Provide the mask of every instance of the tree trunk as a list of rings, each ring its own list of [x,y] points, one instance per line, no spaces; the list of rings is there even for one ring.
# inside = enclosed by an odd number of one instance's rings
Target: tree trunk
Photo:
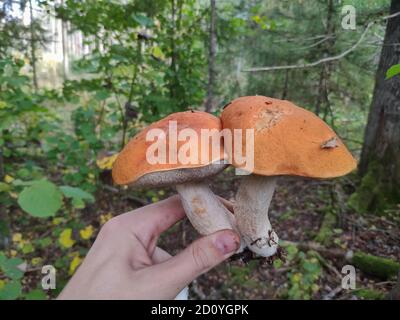
[[[316,105],[315,109],[315,113],[318,115],[323,111],[323,119],[326,121],[328,113],[332,114],[329,98],[328,82],[329,82],[332,64],[330,62],[322,64],[321,68],[319,81],[318,88],[318,96]],[[327,4],[326,29],[325,33],[326,41],[321,44],[322,48],[323,56],[326,57],[331,56],[333,47],[335,43],[335,39],[333,36],[335,29],[334,17],[335,11],[333,0],[329,0]],[[333,126],[333,116],[331,120]],[[321,110],[322,105],[323,106],[323,110]]]
[[[289,87],[289,80],[290,70],[286,70],[285,75],[284,85],[281,98],[283,100],[287,99]]]
[[[63,63],[63,79],[67,81],[69,70],[69,59],[67,41],[68,32],[67,23],[63,20],[61,20],[61,25],[62,43]],[[62,0],[60,5],[64,6],[64,0]]]
[[[36,65],[36,42],[34,28],[33,19],[34,21],[33,14],[32,0],[29,0],[29,4],[30,22],[30,32],[31,60],[30,64],[31,64],[33,75],[33,85],[36,92],[38,89],[38,83]]]
[[[207,98],[205,108],[207,112],[211,112],[213,108],[214,89],[215,83],[215,68],[216,48],[217,44],[216,21],[216,0],[210,0],[211,13],[210,14],[210,35],[209,52],[208,75]]]
[[[376,76],[375,87],[366,130],[359,168],[359,172],[362,178],[361,183],[357,191],[350,200],[353,207],[359,211],[367,211],[380,212],[400,202],[400,76],[385,80],[386,71],[393,65],[400,63],[400,15],[387,21],[386,33]],[[400,11],[400,0],[391,0],[390,15]]]

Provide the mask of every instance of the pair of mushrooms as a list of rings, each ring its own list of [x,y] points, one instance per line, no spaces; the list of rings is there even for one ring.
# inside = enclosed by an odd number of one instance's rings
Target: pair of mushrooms
[[[286,175],[314,178],[331,178],[344,175],[356,168],[356,161],[332,129],[316,115],[287,101],[261,96],[249,96],[235,99],[224,108],[221,119],[205,112],[193,111],[174,113],[148,127],[133,138],[119,154],[113,166],[113,179],[118,184],[127,184],[142,187],[158,187],[175,185],[188,218],[199,233],[205,235],[224,229],[232,229],[238,231],[243,239],[240,251],[246,246],[257,255],[268,257],[276,253],[278,246],[278,237],[272,228],[268,216],[268,211],[278,177]],[[160,129],[165,132],[164,139],[168,142],[168,128],[170,121],[176,121],[178,133],[186,128],[190,128],[200,135],[202,129],[214,130],[213,133],[220,136],[221,129],[233,132],[236,128],[245,132],[247,128],[254,130],[254,170],[248,175],[243,176],[236,196],[233,215],[211,191],[206,180],[218,174],[226,168],[227,153],[221,148],[222,152],[217,155],[212,154],[212,143],[216,142],[223,144],[223,139],[210,139],[206,142],[198,140],[196,148],[199,161],[192,163],[179,163],[151,164],[146,159],[146,150],[154,143],[145,139],[150,129]],[[242,151],[246,149],[246,139],[243,139],[242,150],[234,150],[237,145],[232,139],[231,146],[225,145],[225,149],[233,150],[230,154],[229,163],[238,168],[244,168],[234,157],[235,151]],[[166,150],[166,158],[175,154],[186,141],[178,141],[175,146]],[[199,160],[208,158],[208,162],[203,163]]]

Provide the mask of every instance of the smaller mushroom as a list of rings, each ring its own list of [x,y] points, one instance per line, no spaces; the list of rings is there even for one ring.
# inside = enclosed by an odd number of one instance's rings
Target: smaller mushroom
[[[314,114],[287,101],[260,96],[248,96],[233,100],[223,111],[221,117],[224,130],[249,129],[254,132],[254,169],[251,174],[242,178],[236,197],[236,202],[234,210],[237,225],[242,236],[249,249],[259,255],[266,257],[274,255],[278,247],[278,237],[271,225],[268,214],[270,204],[279,176],[299,176],[311,178],[331,178],[345,175],[356,168],[356,161],[336,134],[327,124]],[[234,166],[243,169],[243,164],[236,162],[235,158],[234,141],[230,147],[224,144]],[[245,140],[239,153],[247,149]]]
[[[118,156],[113,166],[112,174],[115,183],[140,187],[154,187],[175,186],[179,194],[187,216],[196,230],[202,235],[207,235],[223,229],[236,229],[234,218],[232,214],[223,204],[210,189],[206,180],[218,174],[228,166],[223,159],[225,155],[220,134],[221,128],[221,123],[220,119],[208,113],[193,110],[185,112],[174,113],[159,121],[154,123],[135,136],[125,147]],[[153,163],[146,158],[147,152],[154,142],[146,139],[148,132],[153,129],[164,132],[163,137],[159,137],[166,145],[166,159],[170,159],[170,153],[175,161],[163,163]],[[170,135],[179,136],[182,131],[189,128],[197,134],[196,142],[177,140],[175,145],[170,145]],[[180,148],[192,144],[189,153],[193,152],[194,162],[182,163],[178,155]],[[204,141],[200,137],[203,129],[211,131],[209,139]],[[176,123],[176,133],[169,132],[171,123]],[[218,152],[213,152],[213,148],[217,148]]]

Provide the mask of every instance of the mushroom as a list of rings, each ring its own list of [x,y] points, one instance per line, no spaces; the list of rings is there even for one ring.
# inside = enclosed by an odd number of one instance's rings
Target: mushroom
[[[220,119],[206,112],[194,111],[187,111],[172,114],[151,125],[136,135],[119,154],[113,166],[112,175],[115,183],[123,185],[130,185],[138,187],[159,187],[175,185],[176,189],[180,195],[183,207],[189,220],[197,231],[202,235],[207,235],[223,229],[236,229],[233,215],[223,204],[209,188],[206,179],[216,175],[225,169],[227,165],[224,160],[224,150],[220,133],[221,129],[221,123]],[[157,164],[151,156],[164,158],[165,162]],[[148,141],[150,136],[154,141]]]
[[[268,210],[279,176],[287,175],[314,178],[331,178],[344,175],[356,168],[356,161],[336,134],[328,125],[313,113],[297,106],[288,101],[261,96],[249,96],[236,99],[225,107],[221,116],[223,129],[231,132],[236,129],[241,129],[244,138],[246,129],[251,129],[254,133],[254,169],[242,178],[237,192],[234,213],[238,229],[249,249],[260,256],[267,257],[274,255],[278,247],[278,237],[272,228],[268,216]],[[245,139],[240,150],[233,150],[235,144],[229,145],[225,140],[225,146],[231,162],[237,168],[243,168],[243,164],[235,160],[235,153],[245,151],[246,145]]]

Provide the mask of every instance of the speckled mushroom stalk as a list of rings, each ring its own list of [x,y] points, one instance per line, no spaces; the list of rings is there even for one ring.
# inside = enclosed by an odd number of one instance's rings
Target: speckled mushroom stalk
[[[278,246],[278,235],[273,231],[268,214],[269,207],[273,196],[276,184],[276,178],[253,175],[243,177],[236,195],[236,202],[234,206],[235,218],[241,235],[248,248],[252,251],[261,256],[266,257],[272,256],[276,253]]]
[[[206,182],[197,182],[193,183],[178,184],[176,188],[181,197],[182,204],[188,218],[196,230],[203,235],[207,235],[223,229],[230,229],[237,230],[235,222],[232,214],[221,202],[210,189]]]

